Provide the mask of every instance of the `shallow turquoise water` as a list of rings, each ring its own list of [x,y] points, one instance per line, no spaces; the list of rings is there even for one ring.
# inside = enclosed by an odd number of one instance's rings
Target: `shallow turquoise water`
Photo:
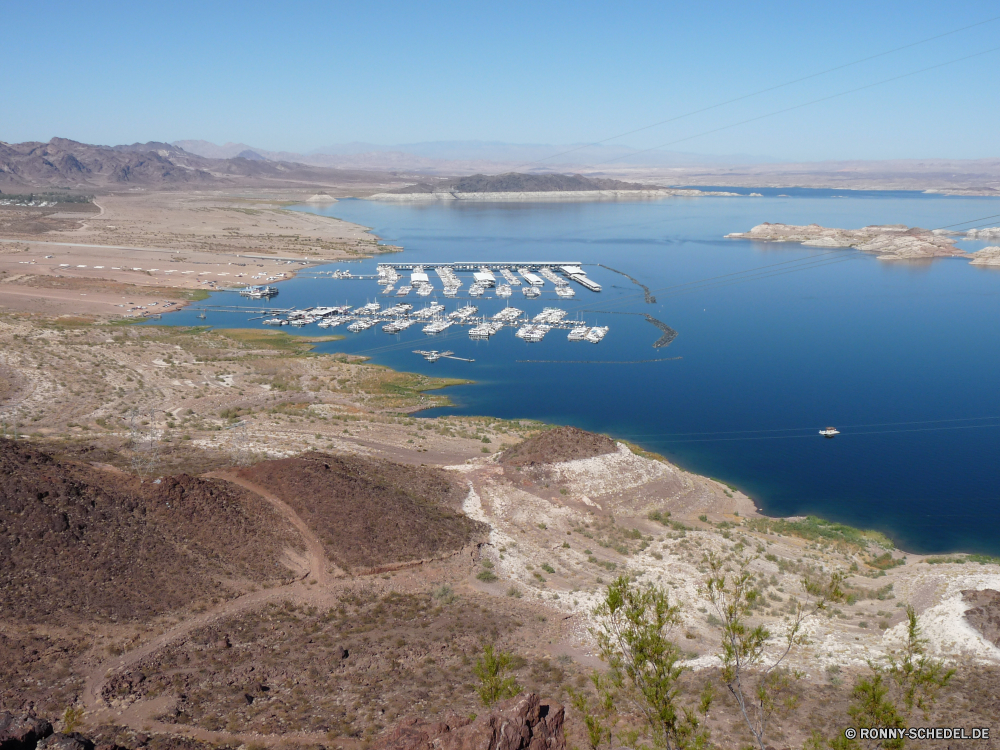
[[[386,242],[404,246],[403,261],[559,259],[606,265],[626,272],[653,289],[657,304],[648,304],[629,280],[593,264],[586,269],[605,289],[597,295],[578,287],[576,299],[563,302],[550,292],[534,303],[516,293],[510,303],[533,313],[550,304],[612,329],[601,345],[568,342],[555,330],[541,344],[526,344],[507,329],[486,343],[470,341],[462,328],[430,341],[416,326],[395,337],[373,329],[323,348],[363,353],[390,367],[476,380],[449,393],[456,406],[433,413],[480,414],[571,424],[632,440],[692,470],[740,486],[768,515],[812,514],[886,532],[903,548],[914,552],[965,551],[1000,553],[1000,390],[996,381],[1000,359],[1000,271],[976,268],[956,258],[918,263],[887,263],[851,252],[722,239],[764,221],[849,227],[892,222],[933,228],[1000,213],[998,200],[914,194],[784,189],[764,191],[765,197],[681,199],[640,202],[537,204],[389,205],[349,199],[319,211],[371,227]],[[274,303],[286,307],[376,300],[375,282],[303,277],[284,283]],[[649,313],[680,332],[669,348],[651,348],[661,333],[641,317],[616,313]],[[411,352],[418,348],[451,349],[474,363],[443,360],[431,365]],[[246,327],[247,315],[209,312],[209,324]],[[194,324],[197,307],[164,319],[165,323]],[[833,441],[820,438],[816,431],[829,423],[844,432]],[[754,280],[723,275],[765,267]],[[376,261],[343,265],[355,272],[372,271]],[[504,304],[494,299],[473,302],[489,313]],[[235,295],[219,293],[211,302],[232,304]],[[614,362],[679,358],[633,365]],[[713,278],[694,289],[677,285]],[[444,301],[449,310],[466,301]]]

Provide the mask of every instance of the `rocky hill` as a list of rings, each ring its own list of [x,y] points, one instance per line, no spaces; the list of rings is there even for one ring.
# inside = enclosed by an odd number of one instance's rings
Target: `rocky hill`
[[[0,608],[5,618],[73,622],[79,619],[125,621],[140,620],[202,600],[232,596],[237,581],[264,583],[288,580],[292,572],[280,562],[286,548],[303,548],[296,532],[258,496],[222,481],[180,476],[142,484],[132,477],[79,464],[65,463],[25,443],[0,440]],[[223,578],[235,585],[222,585]]]
[[[485,531],[485,527],[460,512],[461,501],[467,491],[441,469],[410,466],[356,456],[316,454],[263,462],[239,472],[241,477],[268,489],[289,505],[318,535],[331,559],[343,568],[353,572],[407,561],[434,557],[457,550]]]
[[[310,166],[291,162],[269,161],[252,152],[244,152],[235,158],[215,159],[202,157],[170,144],[157,142],[114,146],[89,145],[63,138],[54,138],[48,142],[0,143],[0,190],[17,192],[26,188],[63,187],[86,189],[132,186],[151,188],[205,187],[245,185],[298,186],[334,184],[379,178],[377,174]]]
[[[611,179],[591,178],[576,174],[531,174],[511,172],[497,175],[478,174],[434,183],[421,182],[401,189],[395,192],[402,194],[445,192],[476,193],[562,192],[567,191],[624,190],[644,190],[657,188],[644,185]]]
[[[544,431],[504,451],[500,457],[501,464],[512,466],[527,466],[563,462],[616,453],[616,443],[606,436],[589,432],[570,426],[562,426]]]

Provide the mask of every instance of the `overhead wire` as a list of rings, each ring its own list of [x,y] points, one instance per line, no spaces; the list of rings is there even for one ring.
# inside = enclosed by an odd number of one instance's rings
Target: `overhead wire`
[[[1000,47],[995,47],[989,49],[919,69],[861,86],[753,117],[643,149],[634,151],[627,154],[592,163],[582,168],[587,169],[628,158],[632,158],[645,153],[681,143],[725,130],[765,119],[820,103],[828,101],[913,76],[999,51]]]
[[[771,86],[721,102],[691,111],[593,142],[575,147],[544,157],[518,165],[515,170],[602,144],[686,118],[809,80],[924,44],[980,26],[1000,20],[1000,16],[987,19],[872,55],[782,83]]]

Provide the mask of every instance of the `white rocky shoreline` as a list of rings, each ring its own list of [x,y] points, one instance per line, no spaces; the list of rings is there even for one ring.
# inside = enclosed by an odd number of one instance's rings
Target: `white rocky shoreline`
[[[963,236],[972,239],[983,239],[1000,236],[1000,227],[953,233],[930,230],[902,225],[873,225],[855,229],[829,228],[814,224],[804,226],[765,222],[752,228],[749,232],[726,234],[726,238],[774,242],[792,242],[815,247],[840,248],[854,248],[862,252],[876,255],[879,260],[908,260],[947,257],[967,258],[973,266],[1000,266],[1000,247],[990,247],[971,253],[955,246],[955,236]]]
[[[417,193],[378,193],[368,196],[367,200],[407,203],[442,201],[498,202],[573,201],[619,200],[626,199],[658,199],[670,197],[696,197],[709,196],[746,197],[738,193],[715,191],[704,191],[693,189],[664,189],[643,190],[604,190],[558,191],[504,192],[468,192],[448,191]]]

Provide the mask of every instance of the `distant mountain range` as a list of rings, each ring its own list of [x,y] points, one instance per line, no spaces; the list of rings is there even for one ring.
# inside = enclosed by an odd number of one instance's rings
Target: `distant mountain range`
[[[355,143],[327,148],[342,152],[301,154],[268,151],[239,143],[213,144],[206,141],[149,142],[114,146],[91,145],[55,137],[48,142],[0,143],[0,192],[59,187],[83,190],[119,189],[130,186],[151,189],[229,187],[321,188],[360,185],[390,190],[411,183],[415,193],[453,182],[458,178],[477,174],[477,179],[510,179],[510,173],[566,177],[553,183],[566,186],[545,189],[567,190],[580,173],[590,179],[618,178],[636,183],[672,186],[829,187],[840,189],[888,189],[929,190],[981,195],[1000,195],[1000,159],[959,160],[939,159],[792,163],[772,161],[748,163],[735,160],[749,157],[703,157],[722,161],[670,165],[638,162],[646,158],[698,160],[699,155],[627,153],[627,158],[609,161],[612,147],[587,147],[558,158],[579,159],[579,165],[560,164],[557,159],[540,159],[563,147],[479,142],[442,142],[400,145],[398,151],[371,151],[373,144]],[[601,152],[604,162],[581,157]]]
[[[307,187],[337,185],[361,181],[369,183],[380,180],[380,175],[369,172],[360,173],[278,160],[270,160],[251,151],[221,158],[203,157],[172,144],[158,142],[113,146],[90,145],[62,138],[54,138],[48,142],[0,143],[0,191],[47,187],[63,187],[77,189],[99,189],[112,187],[137,186],[152,188],[262,185]],[[399,183],[399,178],[382,175],[387,181]]]
[[[211,158],[230,158],[248,153],[269,159],[298,162],[320,166],[409,170],[442,173],[458,173],[512,171],[561,171],[589,165],[677,167],[706,165],[775,163],[779,160],[766,156],[693,154],[658,150],[646,151],[620,146],[577,144],[564,145],[542,144],[517,144],[489,141],[444,141],[383,145],[360,142],[331,145],[304,153],[271,151],[241,143],[227,143],[221,146],[204,140],[181,140],[173,144],[192,153]]]

